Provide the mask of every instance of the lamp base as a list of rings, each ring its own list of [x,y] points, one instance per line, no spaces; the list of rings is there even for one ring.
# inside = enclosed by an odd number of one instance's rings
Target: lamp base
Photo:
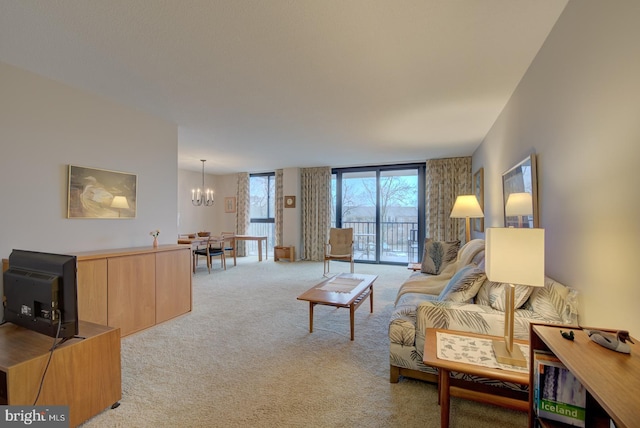
[[[514,344],[511,352],[509,352],[506,342],[501,340],[493,340],[493,348],[496,358],[499,363],[511,365],[519,367],[527,367],[527,363],[525,358],[518,346]]]

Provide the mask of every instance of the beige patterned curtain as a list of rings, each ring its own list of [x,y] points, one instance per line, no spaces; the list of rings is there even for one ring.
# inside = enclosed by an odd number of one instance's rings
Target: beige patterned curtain
[[[426,237],[444,241],[458,240],[465,241],[465,219],[451,219],[449,216],[457,196],[465,194],[472,194],[472,166],[471,157],[452,158],[428,160],[426,166]]]
[[[283,245],[283,176],[283,169],[277,169],[275,172],[275,230],[275,245],[279,246]]]
[[[303,245],[301,257],[306,260],[313,261],[321,261],[324,257],[324,246],[327,241],[331,218],[330,212],[331,206],[331,167],[320,167],[318,168],[305,168],[301,169],[301,200],[303,233]]]
[[[248,234],[250,226],[250,194],[249,190],[250,184],[249,173],[239,173],[237,176],[238,179],[237,184],[237,203],[236,226],[236,233],[241,235]],[[236,241],[236,251],[238,256],[246,256],[246,241]]]

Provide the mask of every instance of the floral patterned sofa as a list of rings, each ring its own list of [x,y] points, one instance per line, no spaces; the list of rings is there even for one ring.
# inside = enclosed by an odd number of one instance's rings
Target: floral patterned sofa
[[[420,272],[414,273],[399,289],[389,327],[390,353],[390,382],[396,383],[401,375],[437,383],[437,369],[423,364],[423,356],[426,328],[437,328],[472,332],[502,337],[504,329],[504,284],[487,281],[484,269],[484,240],[475,239],[462,246],[457,254],[457,258],[438,275],[431,275]],[[538,288],[516,285],[516,304],[514,338],[528,340],[530,322],[577,325],[577,292],[549,278],[545,278],[545,286]],[[521,386],[452,372],[453,379],[466,383],[466,387],[478,387],[483,390],[500,388],[497,392],[506,395],[522,395],[528,390]]]

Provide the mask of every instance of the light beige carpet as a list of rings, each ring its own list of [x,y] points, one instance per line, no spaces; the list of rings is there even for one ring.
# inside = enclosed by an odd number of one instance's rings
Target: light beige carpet
[[[405,379],[396,384],[389,383],[388,322],[398,287],[411,273],[404,267],[355,264],[355,272],[379,275],[374,287],[374,313],[370,314],[367,302],[356,311],[354,342],[349,340],[349,310],[322,306],[316,306],[313,334],[308,331],[308,303],[296,300],[297,296],[322,279],[323,263],[305,262],[288,263],[260,262],[250,257],[239,259],[236,268],[230,262],[226,271],[217,269],[208,274],[203,264],[193,278],[193,309],[191,313],[122,339],[122,398],[120,407],[104,411],[83,425],[88,427],[440,427],[440,418],[436,385]],[[526,427],[526,414],[454,398],[451,407],[451,427]],[[332,270],[348,269],[348,264],[333,262]]]

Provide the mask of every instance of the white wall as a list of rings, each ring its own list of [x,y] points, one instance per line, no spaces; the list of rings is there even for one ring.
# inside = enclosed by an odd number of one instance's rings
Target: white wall
[[[484,166],[486,226],[503,226],[501,174],[532,151],[537,152],[540,218],[540,226],[546,229],[546,271],[549,276],[580,291],[581,324],[589,326],[629,329],[634,337],[640,337],[640,318],[637,314],[640,292],[634,268],[640,257],[637,240],[640,236],[640,209],[637,166],[640,159],[640,48],[640,3],[634,0],[610,2],[595,0],[571,0],[498,120],[473,156],[473,172]]]
[[[224,197],[236,197],[238,184],[238,179],[237,174],[228,174],[230,175],[216,176],[216,191],[220,202],[219,205],[219,215],[217,223],[218,227],[214,229],[217,232],[236,232],[236,213],[226,213],[224,209]],[[237,206],[237,199],[236,201],[236,208]]]
[[[175,125],[140,112],[0,62],[0,142],[2,153],[0,157],[0,257],[7,258],[13,248],[58,253],[70,253],[88,250],[152,245],[152,238],[148,233],[153,229],[160,229],[159,243],[174,243],[176,234],[177,186],[177,129]],[[137,217],[133,219],[67,219],[68,164],[120,171],[137,174]]]

